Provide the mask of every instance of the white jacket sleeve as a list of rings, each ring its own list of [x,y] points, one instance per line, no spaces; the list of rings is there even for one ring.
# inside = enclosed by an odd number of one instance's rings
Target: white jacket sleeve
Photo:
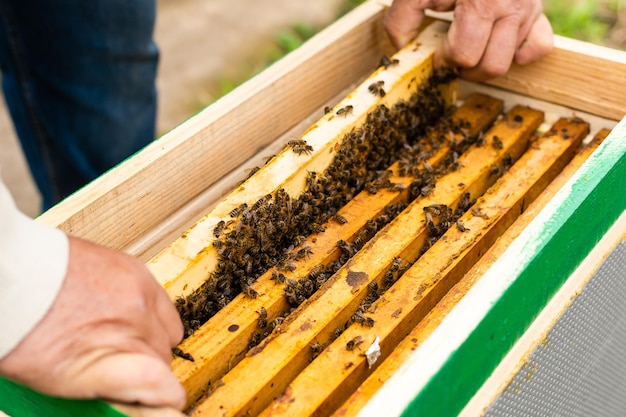
[[[4,184],[0,181],[0,358],[9,353],[47,313],[61,287],[66,274],[69,256],[69,244],[67,236],[60,230],[37,223],[19,211]]]

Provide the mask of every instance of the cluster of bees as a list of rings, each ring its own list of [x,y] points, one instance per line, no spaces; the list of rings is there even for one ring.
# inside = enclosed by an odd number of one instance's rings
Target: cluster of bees
[[[403,174],[415,177],[409,191],[411,198],[428,194],[432,189],[435,179],[444,172],[453,169],[460,150],[453,145],[441,168],[423,166],[423,161],[450,140],[449,132],[464,131],[463,123],[452,123],[451,111],[437,87],[456,77],[456,73],[437,73],[422,85],[408,100],[399,102],[390,108],[381,104],[368,115],[363,125],[346,134],[333,160],[323,173],[311,172],[307,176],[305,190],[295,199],[282,189],[261,198],[252,205],[242,204],[230,213],[231,218],[219,223],[213,232],[215,239],[213,243],[218,253],[218,264],[201,287],[188,296],[177,299],[176,304],[185,328],[185,338],[190,335],[241,292],[253,298],[258,295],[250,285],[269,268],[276,267],[272,278],[278,284],[285,285],[285,296],[292,307],[296,307],[309,297],[381,228],[401,212],[407,203],[389,206],[384,214],[376,219],[369,220],[352,242],[339,241],[340,257],[335,261],[314,267],[307,275],[298,280],[286,279],[282,272],[295,270],[295,262],[310,255],[311,248],[301,245],[308,235],[324,232],[324,224],[329,221],[346,222],[337,212],[358,193],[364,190],[374,194],[380,188],[396,186],[389,180],[388,166],[400,159]],[[298,153],[309,153],[314,150],[303,141],[290,141],[286,146]],[[434,129],[433,125],[447,119],[447,128]],[[263,335],[259,333],[250,342],[251,346],[256,345]],[[355,321],[368,320],[356,313]],[[269,332],[275,323],[265,323]],[[380,90],[371,93],[380,95]]]
[[[433,204],[424,207],[425,221],[428,237],[420,251],[420,256],[428,250],[448,229],[454,225],[462,231],[467,231],[458,219],[474,204],[470,199],[470,195],[467,191],[462,197],[455,210],[443,204]],[[369,284],[367,294],[344,327],[335,329],[332,338],[336,338],[348,327],[355,322],[366,327],[373,327],[375,320],[365,315],[376,300],[400,278],[413,262],[396,256],[380,281],[373,281]],[[355,346],[355,340],[348,342],[346,348],[351,351]],[[441,173],[451,168],[443,165],[437,170]]]

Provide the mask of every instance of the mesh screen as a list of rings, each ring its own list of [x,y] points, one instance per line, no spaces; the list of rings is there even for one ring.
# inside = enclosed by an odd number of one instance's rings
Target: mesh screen
[[[493,417],[508,416],[626,416],[626,245],[623,241],[613,251],[550,331],[544,343],[533,350],[528,361],[514,378],[509,386],[491,405],[485,415]]]

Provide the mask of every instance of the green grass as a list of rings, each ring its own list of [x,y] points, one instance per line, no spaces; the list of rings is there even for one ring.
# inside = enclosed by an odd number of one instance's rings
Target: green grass
[[[626,5],[624,1],[616,0],[595,1],[593,0],[544,0],[544,11],[549,19],[556,34],[590,42],[602,44],[606,44],[611,29],[616,23],[617,12],[624,9]]]
[[[228,93],[238,86],[270,65],[296,49],[318,32],[322,28],[316,28],[306,22],[298,22],[288,27],[279,29],[274,33],[272,41],[263,52],[246,66],[240,69],[239,74],[231,74],[219,77],[215,85],[209,88],[212,97],[216,99]],[[200,109],[210,103],[198,103]]]

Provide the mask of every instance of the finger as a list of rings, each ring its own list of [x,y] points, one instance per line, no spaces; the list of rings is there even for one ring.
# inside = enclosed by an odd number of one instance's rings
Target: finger
[[[171,347],[176,346],[182,338],[183,334],[183,326],[179,315],[173,303],[163,288],[156,280],[145,265],[139,263],[138,267],[140,270],[137,275],[143,277],[143,290],[145,302],[147,303],[146,309],[137,310],[147,313],[136,317],[135,316],[133,321],[139,332],[138,336],[160,356],[164,361],[171,361]]]
[[[518,46],[518,40],[519,20],[515,15],[497,20],[493,26],[489,41],[487,44],[482,57],[476,66],[461,71],[461,76],[466,79],[472,81],[482,81],[504,75],[509,69]]]
[[[466,9],[470,7],[464,3],[458,5],[455,11],[455,19],[450,26],[447,37],[443,41],[441,45],[435,53],[434,61],[435,67],[448,66],[459,66],[465,68],[472,68],[478,64],[489,41],[494,21],[492,17],[483,13],[476,13]]]
[[[153,406],[168,406],[180,409],[185,405],[186,393],[179,381],[174,377],[168,365],[162,361],[151,356],[133,353],[121,353],[104,357],[74,377],[74,384],[90,397],[108,399],[130,403],[138,402],[142,404]]]
[[[419,32],[419,28],[424,18],[424,9],[429,8],[440,11],[450,10],[454,4],[454,0],[395,0],[390,7],[384,19],[384,26],[393,44],[398,48],[402,47],[417,36]]]
[[[168,349],[175,346],[183,339],[184,330],[181,318],[176,308],[163,288],[157,283],[158,287],[155,294],[156,314],[162,327],[167,335],[169,344]]]
[[[552,28],[550,22],[544,14],[541,14],[532,26],[525,41],[521,45],[516,52],[514,58],[515,62],[520,65],[526,65],[536,61],[550,53],[554,46],[554,38]]]
[[[396,48],[400,48],[406,44],[418,34],[418,29],[424,17],[424,9],[420,7],[419,2],[407,0],[395,0],[390,7],[384,19],[384,26],[388,34],[391,41]]]

